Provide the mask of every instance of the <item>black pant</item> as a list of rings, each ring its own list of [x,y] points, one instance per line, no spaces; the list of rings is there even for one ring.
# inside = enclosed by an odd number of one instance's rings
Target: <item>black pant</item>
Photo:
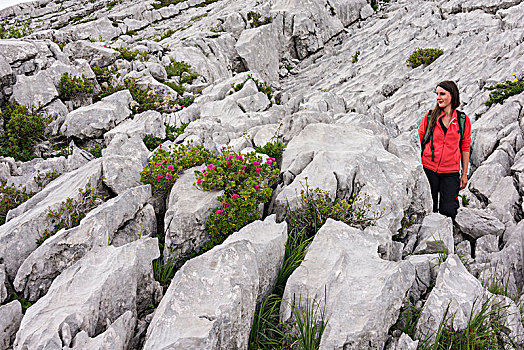
[[[458,207],[459,209],[458,195],[460,188],[460,176],[458,172],[452,173],[437,173],[426,168],[424,168],[425,173],[429,181],[433,203],[433,212],[438,212],[443,215],[448,216],[454,219],[457,213]],[[439,193],[440,195],[440,203],[439,200]]]

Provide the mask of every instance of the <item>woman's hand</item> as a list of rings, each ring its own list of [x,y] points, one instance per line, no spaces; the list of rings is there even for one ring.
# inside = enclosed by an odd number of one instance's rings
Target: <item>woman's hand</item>
[[[467,173],[463,173],[461,177],[460,178],[460,188],[461,190],[465,188],[468,182]]]

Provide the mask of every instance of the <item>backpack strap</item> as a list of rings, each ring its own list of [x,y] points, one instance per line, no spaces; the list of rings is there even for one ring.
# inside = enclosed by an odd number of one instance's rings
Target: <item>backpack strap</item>
[[[464,112],[457,110],[457,117],[459,126],[460,140],[459,146],[461,149],[462,143],[462,141],[465,130],[466,116]]]
[[[432,110],[431,110],[427,113],[426,118],[426,128],[423,139],[422,138],[421,151],[421,157],[422,157],[425,147],[427,143],[430,143],[432,154],[432,161],[434,161],[434,156],[433,135],[433,130],[429,130],[429,125],[431,117],[431,114]]]

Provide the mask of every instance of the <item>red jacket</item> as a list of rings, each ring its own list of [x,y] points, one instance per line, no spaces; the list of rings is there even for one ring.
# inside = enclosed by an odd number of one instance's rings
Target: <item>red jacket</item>
[[[445,173],[460,172],[461,168],[461,151],[469,152],[471,147],[471,123],[469,118],[466,114],[466,120],[464,128],[464,134],[462,140],[462,144],[459,150],[460,136],[459,127],[456,110],[454,110],[451,119],[446,135],[444,133],[439,121],[445,114],[443,111],[439,116],[433,132],[434,157],[434,161],[432,161],[431,141],[426,144],[422,154],[422,165],[430,170],[439,173]],[[427,118],[428,113],[423,117],[418,130],[421,143],[427,126]]]

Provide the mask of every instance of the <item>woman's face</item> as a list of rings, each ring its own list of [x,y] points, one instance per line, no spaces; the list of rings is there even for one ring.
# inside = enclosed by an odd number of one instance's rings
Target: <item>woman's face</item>
[[[450,93],[446,90],[439,86],[438,86],[436,90],[437,99],[437,103],[440,108],[445,108],[451,104],[452,98]]]

